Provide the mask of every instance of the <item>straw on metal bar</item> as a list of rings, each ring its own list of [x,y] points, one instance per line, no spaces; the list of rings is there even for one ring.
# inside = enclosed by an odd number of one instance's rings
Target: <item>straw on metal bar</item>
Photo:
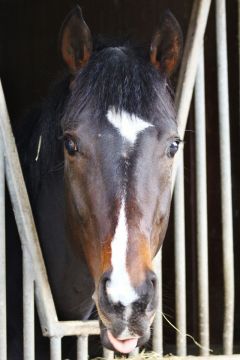
[[[209,355],[209,304],[208,269],[208,236],[207,213],[207,185],[206,162],[206,127],[205,104],[204,54],[204,49],[202,49],[199,60],[199,65],[196,79],[195,90],[195,122],[196,144],[196,206],[197,228],[197,249],[198,271],[198,285],[199,307],[199,330],[200,342],[202,346],[200,350],[201,355]]]
[[[77,339],[77,360],[88,360],[88,336],[79,336]]]
[[[5,243],[5,179],[4,156],[3,145],[0,136],[0,330],[0,359],[5,360],[7,359],[6,322],[6,266]]]
[[[163,330],[162,309],[162,249],[160,249],[158,253],[154,259],[154,269],[157,276],[158,281],[159,285],[159,299],[153,326],[153,351],[157,353],[161,356],[163,355]]]
[[[24,351],[24,360],[33,360],[35,357],[35,332],[34,311],[34,281],[33,276],[32,263],[29,255],[25,247],[23,247],[23,329]]]
[[[229,102],[228,79],[227,45],[226,24],[226,7],[225,0],[216,0],[216,29],[217,51],[218,88],[219,120],[220,144],[220,159],[221,181],[221,193],[222,227],[223,249],[224,292],[224,300],[225,304],[224,315],[224,328],[223,333],[224,353],[228,355],[232,354],[233,348],[234,309],[234,267],[233,244],[232,204],[231,164],[230,143],[229,114]]]
[[[180,330],[176,334],[176,343],[177,355],[181,356],[185,356],[187,351],[186,346],[186,276],[185,253],[185,215],[184,192],[184,165],[183,152],[180,153],[179,159],[179,163],[175,186],[174,197],[174,230],[175,252],[175,293],[176,315],[176,327]]]
[[[51,337],[50,340],[50,359],[53,360],[62,360],[61,342],[61,337]]]

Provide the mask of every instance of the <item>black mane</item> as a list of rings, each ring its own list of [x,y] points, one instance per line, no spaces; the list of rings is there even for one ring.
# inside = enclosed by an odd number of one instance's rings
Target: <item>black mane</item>
[[[106,47],[94,52],[88,64],[79,72],[74,81],[73,90],[65,112],[62,123],[63,129],[67,129],[76,127],[79,120],[78,114],[88,105],[98,117],[100,121],[106,113],[109,107],[113,106],[118,111],[124,110],[131,114],[134,114],[151,122],[152,112],[156,110],[156,104],[158,104],[161,118],[174,118],[174,113],[171,98],[168,92],[168,87],[167,78],[154,68],[149,60],[149,51],[144,52],[142,48],[126,45]]]

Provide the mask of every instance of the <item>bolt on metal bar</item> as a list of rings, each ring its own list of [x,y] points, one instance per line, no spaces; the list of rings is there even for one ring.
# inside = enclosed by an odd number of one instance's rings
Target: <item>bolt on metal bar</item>
[[[6,335],[7,337],[6,330],[6,265],[5,242],[5,172],[4,157],[3,144],[0,136],[0,330],[0,360],[7,360],[7,342]]]
[[[176,349],[177,355],[181,356],[185,356],[187,352],[186,333],[186,275],[185,252],[185,215],[184,192],[184,165],[183,152],[181,152],[179,159],[178,170],[176,178],[175,188],[174,195],[174,230],[175,252],[175,296],[176,318],[176,327],[180,330],[176,334]]]
[[[206,125],[205,102],[205,82],[204,59],[204,50],[202,46],[202,50],[199,59],[199,64],[196,78],[194,102],[195,104],[195,126],[196,170],[196,206],[197,228],[197,250],[198,272],[199,320],[199,332],[200,342],[202,346],[200,350],[201,355],[209,355],[209,297],[208,274],[208,234],[207,211],[207,181],[206,146]]]
[[[33,275],[32,262],[26,248],[23,245],[23,330],[24,352],[24,360],[33,360],[35,357],[35,331],[34,310],[34,282]]]
[[[88,336],[79,336],[77,339],[77,360],[88,360]]]
[[[229,102],[228,79],[227,43],[226,12],[226,5],[225,0],[216,0],[216,31],[217,53],[218,88],[219,120],[220,150],[221,193],[222,228],[223,252],[224,293],[224,300],[225,304],[224,315],[223,343],[224,347],[224,353],[227,355],[232,354],[233,348],[234,311],[234,266],[233,243],[232,205],[232,193],[231,170],[230,138],[229,119]]]
[[[162,250],[161,248],[156,256],[155,255],[154,262],[154,269],[157,276],[159,287],[159,299],[153,326],[153,351],[157,353],[161,356],[163,355],[163,333],[162,306]]]
[[[62,360],[61,340],[61,337],[51,337],[50,340],[50,359],[53,360]]]

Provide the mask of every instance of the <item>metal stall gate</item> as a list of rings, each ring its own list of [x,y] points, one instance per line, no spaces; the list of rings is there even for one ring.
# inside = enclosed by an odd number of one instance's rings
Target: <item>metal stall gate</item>
[[[0,276],[0,360],[7,360],[6,311],[6,271],[5,248],[5,214],[4,210],[5,198],[5,176],[7,181],[22,246],[23,258],[23,306],[24,324],[23,328],[24,360],[34,360],[34,299],[35,297],[43,335],[50,338],[51,360],[61,360],[61,339],[65,336],[77,336],[77,360],[88,360],[88,335],[99,334],[99,326],[97,321],[59,321],[56,312],[39,243],[18,157],[14,139],[12,133],[2,87],[0,88]],[[190,21],[176,95],[176,103],[180,137],[183,139],[194,88],[196,143],[196,166],[197,192],[196,197],[197,223],[198,303],[200,355],[198,359],[208,359],[210,349],[209,322],[208,248],[207,209],[207,193],[205,121],[205,96],[204,51],[203,40],[211,3],[211,0],[195,0]],[[224,303],[223,348],[224,355],[211,355],[211,359],[240,359],[240,355],[233,355],[234,305],[234,275],[232,207],[231,170],[229,123],[229,116],[226,25],[226,7],[225,0],[215,0],[216,23],[219,114],[221,186],[222,233],[223,247]],[[185,359],[187,352],[186,298],[185,234],[184,179],[184,165],[183,150],[175,160],[175,169],[176,179],[174,197],[175,254],[176,334],[176,354],[178,359]],[[160,251],[155,260],[155,267],[160,281],[160,299],[153,330],[153,350],[159,354],[159,359],[163,354],[163,318],[161,285],[162,273],[162,255]],[[107,359],[112,359],[115,355],[106,349],[104,353]]]

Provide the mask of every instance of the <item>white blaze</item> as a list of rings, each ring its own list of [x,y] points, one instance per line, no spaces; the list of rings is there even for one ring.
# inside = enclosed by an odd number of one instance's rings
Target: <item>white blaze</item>
[[[118,221],[113,239],[111,245],[111,251],[112,249],[111,257],[112,271],[110,280],[107,285],[107,291],[108,295],[113,302],[114,303],[120,302],[127,307],[133,302],[138,299],[138,295],[131,284],[126,264],[128,241],[128,231],[125,206],[126,189],[123,189],[123,195],[121,200],[121,204]],[[107,114],[107,118],[111,124],[115,127],[122,137],[133,145],[134,145],[138,135],[147,128],[153,126],[153,125],[143,120],[135,115],[131,115],[125,111],[117,112],[114,107],[109,107]]]
[[[126,264],[127,247],[128,239],[128,233],[126,216],[125,211],[125,201],[123,200],[121,205],[118,222],[115,232],[115,234],[111,244],[111,248],[112,252],[111,256],[112,270],[110,281],[107,287],[107,292],[113,303],[121,302],[125,306],[127,306],[136,300],[138,296],[131,284],[130,281],[129,275],[127,271]]]
[[[122,137],[129,141],[132,145],[134,144],[136,140],[139,133],[143,131],[147,128],[153,126],[153,125],[145,121],[133,114],[131,115],[125,111],[123,110],[120,112],[116,112],[115,108],[114,107],[110,107],[107,113],[107,117],[110,123],[118,130]]]

